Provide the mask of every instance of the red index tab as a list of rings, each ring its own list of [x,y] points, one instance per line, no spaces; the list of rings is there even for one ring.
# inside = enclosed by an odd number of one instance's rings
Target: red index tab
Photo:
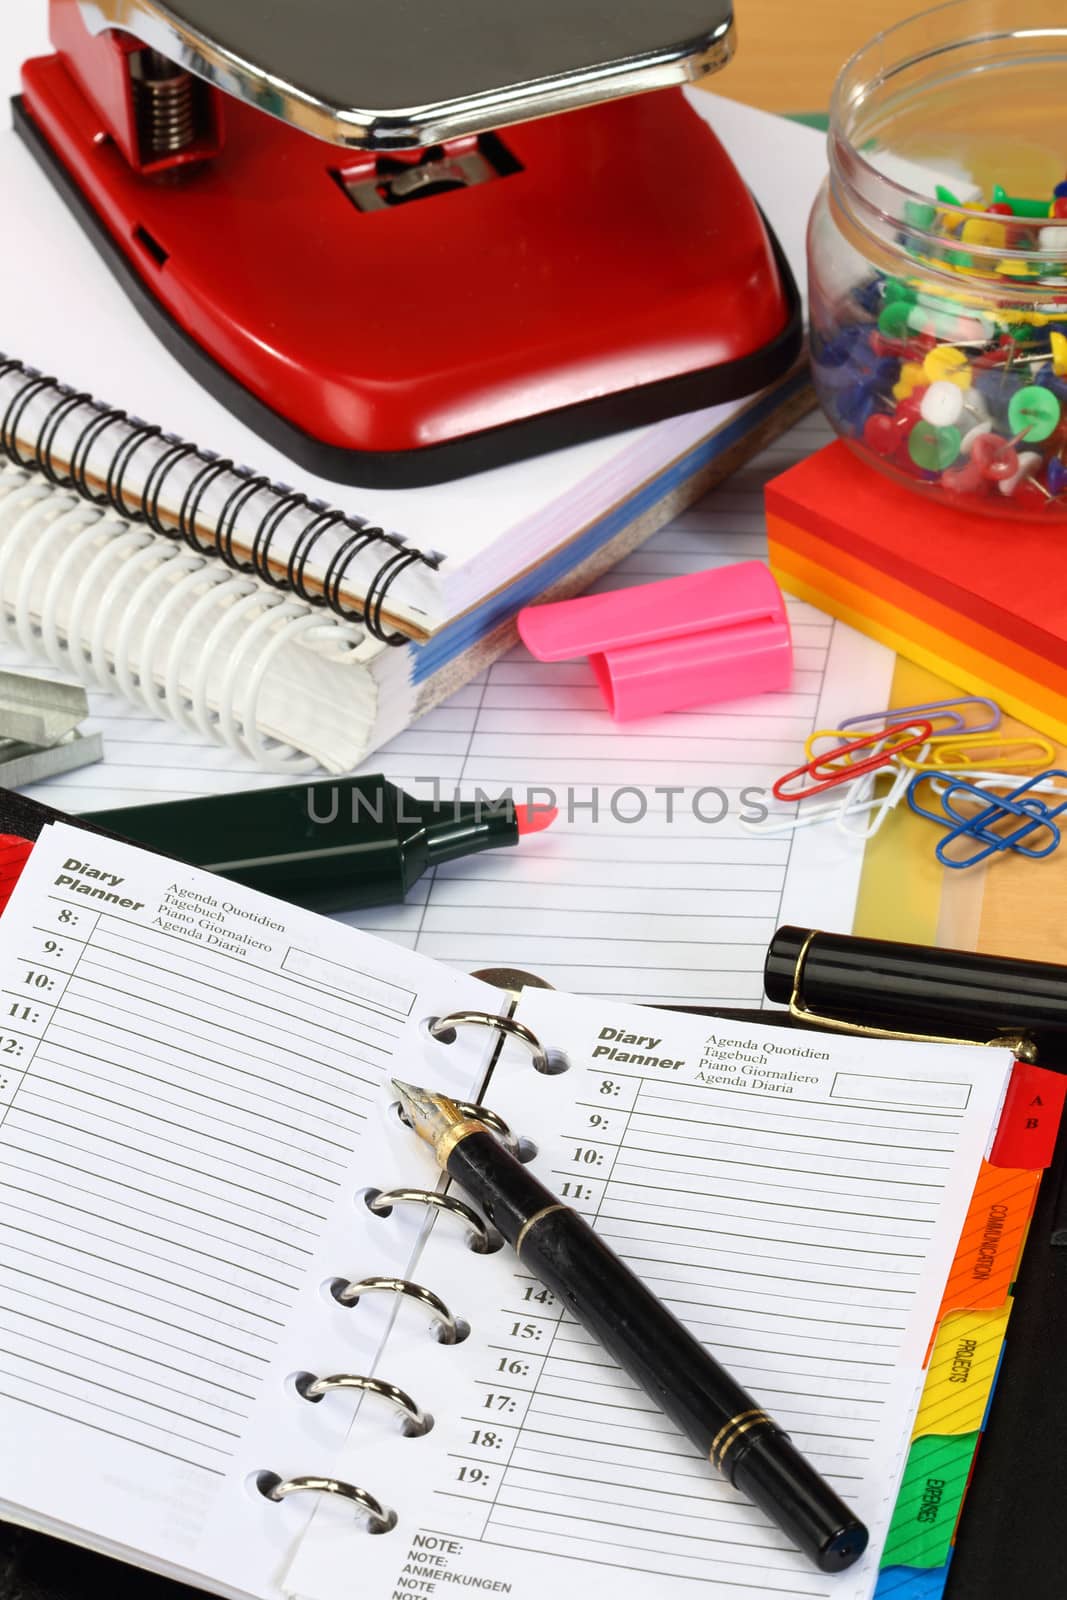
[[[0,913],[6,907],[26,861],[33,849],[33,843],[18,836],[0,833]]]
[[[1047,1168],[1052,1160],[1067,1091],[1067,1077],[1033,1065],[1017,1062],[1014,1067],[989,1159],[992,1164],[999,1167],[1035,1170]]]

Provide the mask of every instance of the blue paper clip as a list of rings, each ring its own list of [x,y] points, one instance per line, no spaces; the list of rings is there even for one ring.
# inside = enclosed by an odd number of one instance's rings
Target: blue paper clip
[[[932,713],[935,720],[946,719],[945,726],[936,731],[940,734],[959,732],[976,733],[995,731],[1001,723],[1002,713],[994,701],[982,696],[961,696],[938,701],[852,716],[835,724],[837,730],[844,731],[870,723],[898,722],[912,715],[926,716]],[[988,714],[986,721],[968,723],[963,707],[984,707]]]
[[[939,824],[954,823],[936,846],[936,857],[944,866],[957,869],[972,866],[1008,849],[1032,859],[1040,859],[1052,854],[1061,841],[1061,834],[1053,819],[1067,809],[1067,791],[1059,805],[1049,806],[1032,790],[1054,778],[1067,779],[1067,771],[1050,769],[1033,777],[1002,797],[991,797],[989,791],[947,772],[919,774],[908,789],[908,804],[913,811]],[[936,812],[921,804],[916,796],[921,784],[935,780],[944,785],[940,792],[941,812]],[[953,859],[946,853],[956,840],[972,839],[979,848],[962,859]],[[979,803],[979,809],[968,817],[954,807],[953,796],[967,796]],[[1021,841],[1040,827],[1048,830],[1049,842],[1042,847],[1028,846]],[[1019,818],[1019,825],[1010,831],[996,832],[995,827],[1007,817]]]

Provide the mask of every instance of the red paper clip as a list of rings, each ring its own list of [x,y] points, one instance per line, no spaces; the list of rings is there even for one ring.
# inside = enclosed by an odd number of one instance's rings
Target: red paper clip
[[[892,725],[830,750],[777,779],[771,787],[775,798],[785,803],[803,800],[845,782],[890,764],[899,752],[925,744],[933,735],[932,721],[916,719]],[[806,776],[819,780],[805,788],[791,793],[783,792],[791,781]],[[841,760],[860,750],[876,747],[874,754],[860,761]],[[915,730],[910,737],[895,739],[895,735],[908,734],[910,730]],[[830,770],[828,776],[825,771],[829,764]]]

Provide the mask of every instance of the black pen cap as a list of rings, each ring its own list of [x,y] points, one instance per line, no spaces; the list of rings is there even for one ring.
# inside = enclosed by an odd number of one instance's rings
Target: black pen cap
[[[989,1041],[1004,1033],[1063,1037],[1067,1032],[1067,968],[1053,964],[782,926],[773,934],[764,968],[765,993],[772,1002],[789,1003],[800,967],[798,1000],[803,1009],[829,1017],[865,1021],[911,1033],[931,1033]]]
[[[796,1449],[788,1437],[776,1429],[756,1428],[728,1457],[725,1471],[734,1487],[762,1508],[824,1573],[839,1573],[854,1564],[866,1549],[869,1535],[865,1526]]]

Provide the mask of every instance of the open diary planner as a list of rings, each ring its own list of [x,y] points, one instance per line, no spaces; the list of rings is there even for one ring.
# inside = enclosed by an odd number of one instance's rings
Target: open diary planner
[[[525,988],[518,1000],[427,958],[110,839],[53,823],[34,845],[0,922],[0,1515],[227,1595],[382,1600],[472,1587],[532,1600],[554,1585],[642,1599],[691,1589],[731,1600],[865,1600],[874,1594],[939,1307],[1013,1065],[1008,1051],[859,1040]],[[870,1553],[845,1575],[822,1577],[700,1456],[518,1261],[473,1223],[396,1112],[393,1074],[492,1110],[548,1185],[581,1212],[775,1418],[872,1529]],[[555,1071],[538,1072],[521,1034],[542,1044]],[[455,1018],[450,1043],[433,1037],[428,1021]]]

